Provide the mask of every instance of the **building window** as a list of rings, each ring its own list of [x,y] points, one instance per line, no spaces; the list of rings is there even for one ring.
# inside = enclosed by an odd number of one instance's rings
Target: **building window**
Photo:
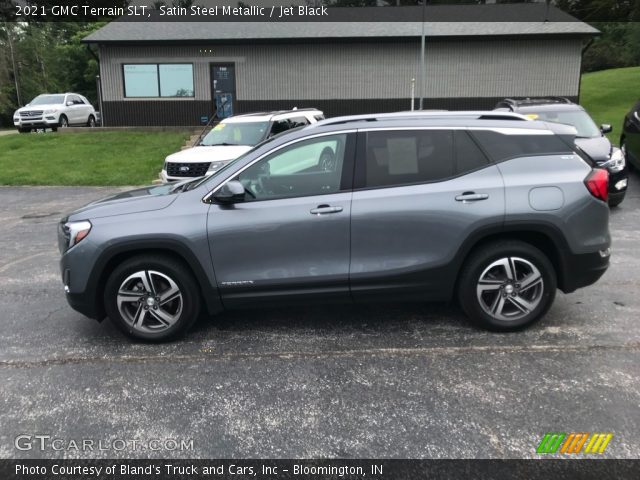
[[[193,64],[125,64],[123,67],[125,97],[141,97],[145,98],[164,97],[194,97],[193,74]]]

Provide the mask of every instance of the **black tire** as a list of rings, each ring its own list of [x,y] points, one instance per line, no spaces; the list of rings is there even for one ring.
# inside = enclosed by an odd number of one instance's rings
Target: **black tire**
[[[92,128],[96,127],[96,123],[95,118],[93,115],[90,115],[88,119],[87,126],[87,127]]]
[[[61,128],[65,128],[69,127],[69,125],[67,117],[64,115],[60,115],[59,120],[58,127]]]
[[[463,266],[458,283],[458,299],[461,307],[472,322],[481,327],[492,331],[505,332],[523,329],[538,320],[548,311],[554,300],[557,286],[556,273],[549,259],[538,249],[524,242],[513,240],[492,243],[481,247],[472,253]],[[530,265],[537,269],[542,281],[520,290],[526,277],[516,275],[514,280],[507,280],[499,287],[492,286],[503,280],[497,273],[500,268],[488,269],[491,265],[506,259],[509,267],[526,271]],[[498,306],[504,304],[503,315],[491,315],[483,306],[488,307],[488,303]],[[528,313],[516,307],[516,302],[526,301],[531,305],[535,305]],[[482,294],[478,291],[482,288],[479,280],[483,274],[487,291]],[[509,311],[514,311],[513,318],[498,318],[508,316]],[[535,277],[535,270],[531,270],[531,278]]]
[[[20,128],[18,129],[19,133],[25,134],[23,133],[29,133],[31,132],[31,128]]]
[[[171,257],[159,255],[142,255],[128,259],[114,269],[107,281],[104,292],[104,304],[106,313],[119,329],[131,337],[142,340],[156,342],[165,341],[182,335],[191,327],[198,317],[201,305],[198,285],[191,272],[182,262]],[[147,307],[146,312],[138,311],[142,316],[142,322],[138,328],[134,327],[131,322],[132,317],[139,315],[132,312],[138,307],[135,298],[124,304],[123,310],[129,318],[125,319],[118,305],[118,294],[121,288],[136,283],[135,274],[149,271],[153,274],[152,284],[161,290],[164,282],[166,288],[170,284],[165,282],[165,277],[171,279],[179,289],[180,299],[173,300],[158,308]],[[163,312],[166,305],[174,310],[170,313],[177,319],[173,323],[165,325],[155,316]],[[148,305],[146,301],[149,296],[144,292],[139,308]],[[162,295],[162,291],[156,291],[156,301]],[[156,324],[161,324],[156,331],[152,331]],[[137,285],[143,285],[141,280]],[[167,292],[168,288],[163,289]]]

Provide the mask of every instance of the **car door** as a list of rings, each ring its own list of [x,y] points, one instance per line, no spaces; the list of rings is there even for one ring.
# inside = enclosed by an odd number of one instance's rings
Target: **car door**
[[[208,216],[208,235],[213,264],[223,302],[228,307],[254,302],[303,301],[312,296],[343,300],[349,299],[348,276],[349,267],[351,191],[355,140],[354,133],[338,133],[297,141],[265,156],[228,180],[239,180],[245,187],[245,200],[231,205],[212,204]]]
[[[448,299],[457,276],[456,261],[463,242],[479,227],[502,224],[504,217],[504,185],[495,165],[490,164],[465,130],[437,129],[377,130],[359,131],[352,212],[350,278],[353,300],[408,298],[431,300]]]
[[[67,106],[68,120],[71,125],[77,125],[82,123],[82,108],[80,104],[81,102],[79,98],[75,95],[69,95],[67,98],[67,104],[71,103],[72,104]]]
[[[81,111],[81,115],[80,122],[85,125],[89,124],[88,123],[89,117],[92,112],[93,112],[93,108],[86,98],[82,97],[83,96],[78,96],[79,102],[79,108]]]

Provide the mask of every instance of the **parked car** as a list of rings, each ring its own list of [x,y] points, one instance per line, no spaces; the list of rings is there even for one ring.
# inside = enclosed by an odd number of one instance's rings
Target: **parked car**
[[[563,97],[544,98],[506,99],[496,105],[497,110],[517,112],[525,115],[534,120],[557,122],[572,125],[577,129],[576,144],[600,166],[606,168],[610,173],[609,188],[609,205],[615,207],[623,201],[626,194],[628,179],[628,173],[624,153],[621,149],[613,146],[604,134],[612,131],[611,125],[603,124],[598,128],[587,112],[580,106]]]
[[[600,168],[574,144],[575,128],[560,124],[530,121],[518,114],[489,112],[407,113],[338,117],[273,137],[209,177],[124,192],[75,211],[60,221],[59,231],[62,276],[68,304],[89,317],[101,319],[108,315],[125,333],[140,339],[164,340],[187,330],[203,307],[209,314],[246,306],[336,301],[404,300],[445,301],[457,298],[468,317],[490,330],[509,331],[528,326],[548,312],[558,288],[567,293],[596,282],[610,264],[607,193],[608,171]]]
[[[620,145],[630,166],[640,169],[640,101],[638,101],[625,116],[623,124],[623,131],[620,140]]]
[[[61,93],[59,94],[45,94],[37,96],[29,103],[15,112],[13,118],[14,126],[22,133],[27,133],[34,129],[50,128],[55,131],[59,127],[64,128],[70,126],[84,126],[95,127],[97,115],[92,105],[84,96],[73,93]]]
[[[198,139],[194,147],[167,156],[160,177],[164,183],[212,174],[234,159],[247,152],[254,146],[269,137],[291,129],[311,124],[324,119],[323,111],[315,109],[293,109],[295,110],[245,114],[228,117],[224,119],[205,135]]]

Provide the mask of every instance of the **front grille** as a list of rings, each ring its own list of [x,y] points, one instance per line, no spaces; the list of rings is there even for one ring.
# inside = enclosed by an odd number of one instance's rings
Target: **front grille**
[[[210,165],[210,162],[202,163],[171,163],[167,162],[167,175],[175,177],[196,177],[205,175]]]
[[[39,117],[42,116],[43,112],[42,110],[38,111],[37,110],[35,111],[26,111],[20,112],[20,116],[23,118]]]

